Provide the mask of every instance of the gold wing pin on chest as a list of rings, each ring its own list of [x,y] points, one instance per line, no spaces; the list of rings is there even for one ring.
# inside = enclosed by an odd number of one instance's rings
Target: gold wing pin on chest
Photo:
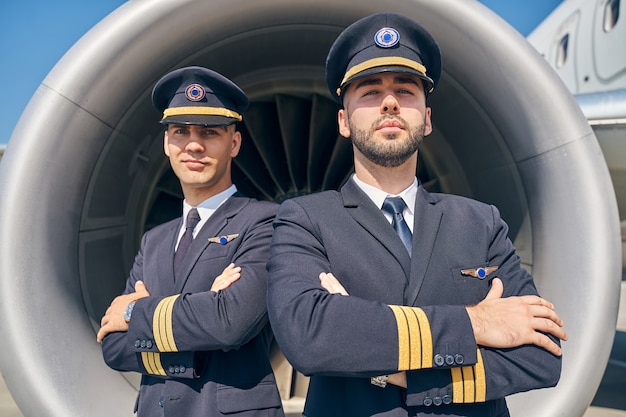
[[[471,269],[463,269],[460,271],[462,275],[471,276],[477,278],[481,280],[485,278],[490,274],[498,269],[498,266],[490,266],[488,267],[479,267]]]
[[[208,241],[212,243],[217,243],[223,245],[225,245],[239,236],[239,234],[231,234],[227,235],[219,236],[208,238]]]

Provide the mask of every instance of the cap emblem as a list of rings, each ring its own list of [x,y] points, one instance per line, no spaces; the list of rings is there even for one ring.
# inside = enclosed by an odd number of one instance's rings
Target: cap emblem
[[[196,102],[202,100],[205,96],[205,91],[203,87],[198,84],[192,84],[187,87],[185,91],[185,95],[188,100]]]
[[[389,48],[394,46],[398,43],[400,39],[400,35],[398,31],[392,28],[387,28],[387,27],[379,30],[375,35],[374,39],[376,44],[381,47],[385,48]]]

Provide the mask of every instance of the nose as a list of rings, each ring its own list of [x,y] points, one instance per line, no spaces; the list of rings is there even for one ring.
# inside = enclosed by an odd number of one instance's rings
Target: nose
[[[395,114],[399,113],[399,104],[397,100],[394,95],[390,94],[388,94],[383,100],[381,104],[381,113],[384,114]]]
[[[203,152],[204,148],[203,143],[198,135],[194,132],[192,132],[185,146],[185,150],[190,153],[196,153]]]

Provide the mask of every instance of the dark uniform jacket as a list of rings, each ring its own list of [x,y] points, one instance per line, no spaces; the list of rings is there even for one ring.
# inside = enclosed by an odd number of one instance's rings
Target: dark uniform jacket
[[[298,370],[311,377],[304,414],[308,417],[371,416],[509,416],[504,397],[513,393],[555,385],[560,377],[561,359],[538,347],[527,346],[511,349],[477,348],[465,306],[480,302],[489,291],[491,279],[497,276],[503,280],[505,295],[537,294],[532,277],[524,270],[507,235],[508,229],[495,207],[457,196],[429,193],[419,186],[417,194],[411,258],[379,208],[350,179],[340,192],[330,191],[285,201],[277,214],[269,264],[268,312],[276,338],[286,357]],[[394,373],[400,370],[407,371],[408,389],[390,385],[382,388],[370,384],[370,377]],[[328,293],[321,287],[318,274],[331,271],[347,290],[349,296]],[[483,279],[466,275],[460,271],[492,266],[500,268]]]
[[[126,292],[133,292],[136,280],[144,281],[150,296],[136,301],[128,332],[111,333],[102,341],[104,360],[114,370],[140,372],[142,376],[136,407],[139,416],[177,416],[186,417],[203,416],[283,416],[281,402],[269,360],[269,349],[272,337],[267,321],[266,302],[267,278],[266,265],[272,231],[272,222],[278,206],[272,203],[260,202],[234,194],[216,210],[196,236],[184,261],[182,276],[174,280],[173,263],[174,249],[182,220],[178,219],[156,227],[144,235],[140,249],[127,282]],[[242,268],[241,278],[225,290],[217,292],[209,291],[214,280],[231,261]],[[239,234],[226,244],[210,242],[208,238]]]

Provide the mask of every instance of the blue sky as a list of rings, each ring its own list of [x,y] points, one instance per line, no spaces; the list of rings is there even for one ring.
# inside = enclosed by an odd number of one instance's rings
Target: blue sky
[[[0,15],[3,19],[0,25],[0,54],[2,61],[0,68],[0,90],[2,94],[2,105],[0,113],[0,145],[8,142],[14,127],[28,102],[47,74],[78,39],[99,21],[126,1],[124,0],[2,0],[0,7]],[[481,2],[505,19],[522,34],[527,36],[562,0],[481,0]]]

